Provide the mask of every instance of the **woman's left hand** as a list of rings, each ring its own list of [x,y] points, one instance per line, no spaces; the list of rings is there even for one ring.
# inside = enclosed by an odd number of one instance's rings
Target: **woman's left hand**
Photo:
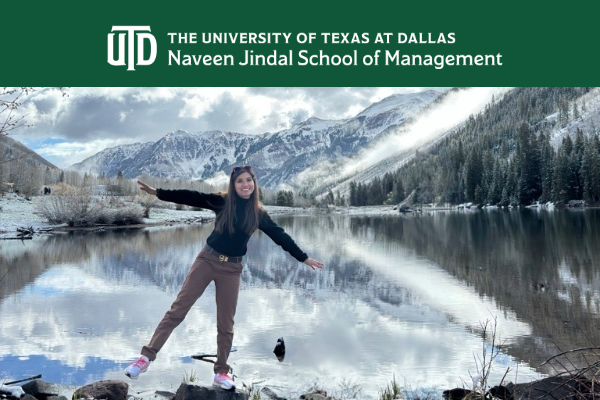
[[[304,264],[306,264],[312,268],[314,270],[315,268],[319,268],[319,269],[323,267],[323,263],[315,260],[309,257],[304,262]]]

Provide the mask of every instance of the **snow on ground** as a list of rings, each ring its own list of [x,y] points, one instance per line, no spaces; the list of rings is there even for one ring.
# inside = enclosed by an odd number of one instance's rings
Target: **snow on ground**
[[[31,227],[35,230],[51,227],[56,227],[57,225],[49,224],[45,218],[35,212],[34,202],[39,198],[34,198],[34,200],[28,200],[23,197],[13,193],[9,193],[0,198],[0,235],[4,234],[8,232],[14,233],[20,227],[27,228]]]
[[[36,231],[67,226],[64,224],[50,224],[38,211],[37,203],[45,200],[43,196],[34,197],[29,200],[12,192],[0,198],[0,237],[14,237],[18,228],[32,228]],[[196,223],[214,219],[214,212],[206,210],[201,211],[185,210],[176,210],[171,204],[165,203],[158,207],[153,207],[150,212],[150,218],[144,219],[144,223],[150,224],[173,223]],[[390,206],[375,206],[371,207],[341,207],[331,208],[330,211],[337,214],[377,214],[398,213]],[[265,206],[270,215],[309,213],[316,210],[312,208],[300,208],[273,206]],[[323,212],[323,210],[317,210],[317,212]]]

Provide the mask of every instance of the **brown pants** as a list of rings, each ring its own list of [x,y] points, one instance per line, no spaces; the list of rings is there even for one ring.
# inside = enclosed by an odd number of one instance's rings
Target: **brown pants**
[[[153,361],[173,331],[184,319],[188,312],[196,301],[203,293],[211,281],[215,281],[217,314],[217,358],[214,368],[215,373],[222,372],[229,372],[230,367],[227,363],[234,336],[234,318],[237,304],[242,268],[242,263],[236,263],[219,261],[218,257],[203,249],[196,258],[184,282],[176,299],[157,327],[149,344],[143,347],[141,353]]]

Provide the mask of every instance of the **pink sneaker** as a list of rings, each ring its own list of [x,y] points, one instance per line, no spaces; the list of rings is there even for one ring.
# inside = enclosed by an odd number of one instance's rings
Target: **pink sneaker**
[[[235,384],[232,377],[228,374],[223,372],[219,373],[217,373],[214,377],[213,386],[221,387],[223,389],[230,390],[234,390],[235,388]]]
[[[137,379],[140,373],[146,372],[149,366],[150,362],[147,357],[142,355],[136,360],[127,367],[124,371],[125,375],[132,379]]]

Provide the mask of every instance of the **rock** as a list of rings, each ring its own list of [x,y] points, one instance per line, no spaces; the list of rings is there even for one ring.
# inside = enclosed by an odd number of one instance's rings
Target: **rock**
[[[59,396],[50,396],[45,400],[68,400],[67,397],[61,395]]]
[[[278,395],[271,389],[267,387],[263,387],[260,391],[260,395],[261,399],[270,400],[287,400],[287,399]]]
[[[442,395],[444,399],[449,400],[461,400],[470,395],[472,392],[471,390],[462,388],[454,388],[452,389],[443,391]]]
[[[25,393],[21,387],[19,386],[4,385],[0,383],[0,394],[7,395],[18,399],[26,395],[25,394]]]
[[[36,379],[25,384],[21,386],[25,393],[31,395],[39,400],[43,400],[49,397],[54,396],[58,396],[60,391],[58,385],[38,379]]]
[[[82,387],[76,390],[73,395],[73,400],[84,398],[87,399],[94,398],[92,399],[121,400],[127,400],[127,395],[129,386],[126,382],[117,380],[105,380],[101,381],[98,381]]]
[[[155,395],[163,398],[169,400],[174,400],[176,395],[177,394],[167,391],[166,391],[159,390],[155,392]]]
[[[38,400],[35,397],[29,394],[26,394],[25,396],[20,399],[22,400]]]
[[[332,398],[328,396],[326,391],[322,390],[317,390],[317,391],[310,393],[304,394],[300,396],[300,399],[307,400],[331,400]]]
[[[523,384],[514,384],[510,383],[506,385],[506,393],[503,397],[508,400],[516,399],[529,400],[554,400],[559,399],[563,400],[572,399],[580,399],[593,393],[593,384],[585,378],[577,378],[566,376],[554,376]]]
[[[246,400],[246,396],[245,393],[237,390],[231,390],[231,391],[211,386],[210,387],[195,385],[187,383],[182,383],[178,389],[174,400]]]
[[[283,337],[277,338],[277,342],[275,347],[273,351],[277,358],[280,362],[284,361],[286,351],[285,344]]]

